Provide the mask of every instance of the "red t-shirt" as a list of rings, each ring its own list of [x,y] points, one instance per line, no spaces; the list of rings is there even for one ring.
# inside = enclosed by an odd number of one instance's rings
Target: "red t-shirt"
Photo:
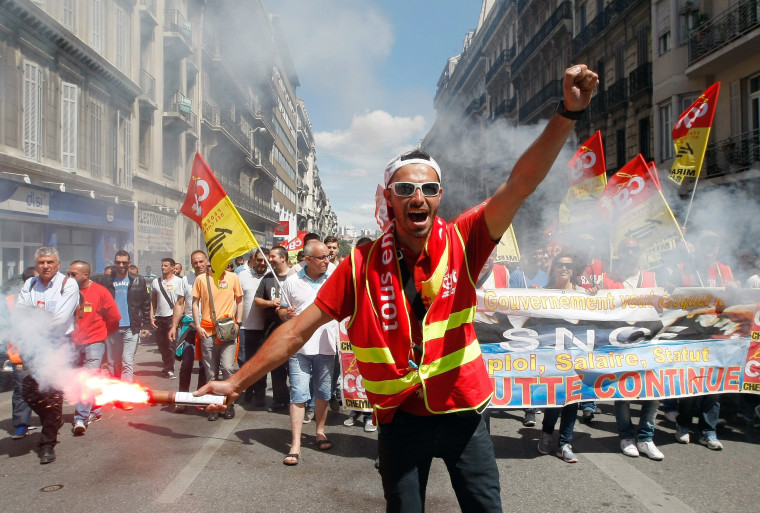
[[[340,321],[354,314],[355,292],[353,287],[351,257],[349,256],[340,264],[317,294],[315,303],[323,312]],[[461,214],[455,221],[465,243],[470,274],[475,281],[480,271],[498,242],[491,240],[483,213],[485,208],[479,208]],[[431,265],[431,260],[426,254],[414,255],[411,250],[397,242],[397,246],[403,253],[405,262],[414,277],[417,290],[421,293],[421,283]],[[427,409],[420,394],[413,394],[398,407],[402,410],[417,415],[433,415]],[[422,330],[420,324],[412,322],[412,337],[415,344],[422,344]],[[391,420],[394,412],[381,411],[378,423],[385,423]],[[448,227],[451,243],[456,243],[453,223]]]
[[[76,324],[71,336],[74,343],[80,345],[85,345],[97,342],[103,342],[111,332],[115,331],[118,327],[121,316],[115,301],[108,289],[92,281],[87,288],[81,290],[83,301],[76,311]]]

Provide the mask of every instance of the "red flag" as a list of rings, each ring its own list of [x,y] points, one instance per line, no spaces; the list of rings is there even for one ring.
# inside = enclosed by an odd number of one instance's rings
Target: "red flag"
[[[652,177],[647,164],[643,157],[639,154],[611,177],[599,200],[600,208],[607,219],[615,219],[620,213],[633,208],[647,200],[657,189],[655,181]]]
[[[286,220],[280,221],[278,226],[274,230],[274,236],[287,236],[290,231],[290,222]]]
[[[196,152],[186,198],[180,211],[199,225],[202,229],[215,282],[220,278],[230,260],[259,246],[252,233],[200,154]]]
[[[569,181],[571,187],[586,179],[593,178],[606,173],[605,157],[602,142],[601,131],[598,130],[581,146],[567,164],[572,169],[569,173]]]
[[[194,161],[186,198],[180,210],[186,216],[202,227],[203,218],[227,195],[205,161],[199,153],[197,153]]]
[[[680,186],[686,177],[698,179],[703,162],[708,140],[714,117],[720,90],[720,82],[716,82],[701,95],[681,116],[672,130],[672,135],[674,147],[677,154],[668,177],[668,178]]]
[[[296,237],[289,241],[281,243],[280,245],[286,248],[290,252],[298,251],[304,248],[304,238],[308,231],[303,231],[298,231]]]

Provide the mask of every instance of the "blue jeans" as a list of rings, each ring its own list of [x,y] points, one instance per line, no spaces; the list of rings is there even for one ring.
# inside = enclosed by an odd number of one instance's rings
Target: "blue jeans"
[[[717,394],[694,397],[683,397],[678,399],[678,411],[677,424],[679,427],[690,428],[692,424],[692,418],[694,414],[695,405],[699,411],[698,429],[701,430],[703,436],[708,437],[716,435],[716,429],[720,411],[720,405]]]
[[[581,402],[580,401],[579,406],[582,411],[586,411],[588,410],[592,412],[592,413],[596,411],[596,403],[593,401],[584,401],[586,402]]]
[[[24,372],[16,368],[16,364],[14,364],[13,377],[14,375],[14,387],[12,395],[12,418],[14,427],[18,428],[19,427],[24,426],[28,427],[31,423],[31,417],[32,411],[30,407],[22,397],[23,393],[23,384]]]
[[[574,427],[576,420],[579,403],[573,403],[558,407],[545,409],[542,424],[542,432],[549,434],[553,434],[557,419],[561,417],[559,429],[560,429],[558,444],[559,447],[572,442]]]
[[[331,394],[332,375],[334,355],[305,355],[297,353],[289,359],[289,372],[291,383],[290,400],[291,404],[303,404],[308,402],[311,397],[325,401],[329,401]],[[309,384],[313,382],[313,395],[309,390]]]
[[[641,401],[641,410],[639,422],[638,434],[637,438],[639,442],[647,442],[652,441],[654,433],[654,424],[658,406],[658,400],[650,400],[648,401]],[[619,434],[621,439],[634,439],[634,428],[631,417],[630,401],[614,401],[614,411]]]
[[[378,435],[379,463],[387,512],[424,512],[426,489],[430,467],[434,457],[442,458],[449,472],[450,478],[462,512],[482,511],[502,512],[499,475],[491,440],[480,415],[474,413],[462,416],[453,413],[428,416],[418,416],[398,410],[390,423],[380,425]]]
[[[78,366],[85,369],[97,370],[100,369],[105,351],[105,342],[97,342],[85,345],[74,345],[75,356],[75,360]],[[74,418],[74,421],[80,420],[87,423],[91,412],[97,416],[101,415],[101,406],[93,407],[93,403],[83,403],[79,402],[76,406]]]
[[[139,333],[133,333],[130,327],[120,327],[117,331],[108,336],[106,343],[107,362],[109,373],[115,378],[125,382],[132,383],[134,372],[134,359],[136,352],[138,343]]]

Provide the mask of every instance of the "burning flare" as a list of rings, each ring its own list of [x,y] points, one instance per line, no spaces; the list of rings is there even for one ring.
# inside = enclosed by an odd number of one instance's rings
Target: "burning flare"
[[[115,379],[83,373],[79,376],[82,381],[82,392],[83,398],[92,398],[93,402],[99,406],[110,402],[117,401],[133,403],[147,403],[149,399],[149,393],[146,388],[136,383],[126,383]]]

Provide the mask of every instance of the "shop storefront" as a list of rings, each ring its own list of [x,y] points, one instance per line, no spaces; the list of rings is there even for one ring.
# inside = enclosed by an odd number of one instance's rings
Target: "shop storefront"
[[[87,197],[82,195],[52,190],[0,179],[0,265],[2,282],[21,273],[25,268],[34,265],[34,251],[41,246],[55,246],[61,255],[62,269],[66,269],[72,260],[84,260],[91,264],[94,272],[102,272],[106,265],[111,265],[116,251],[122,249],[132,252],[134,248],[134,210],[132,206]]]

